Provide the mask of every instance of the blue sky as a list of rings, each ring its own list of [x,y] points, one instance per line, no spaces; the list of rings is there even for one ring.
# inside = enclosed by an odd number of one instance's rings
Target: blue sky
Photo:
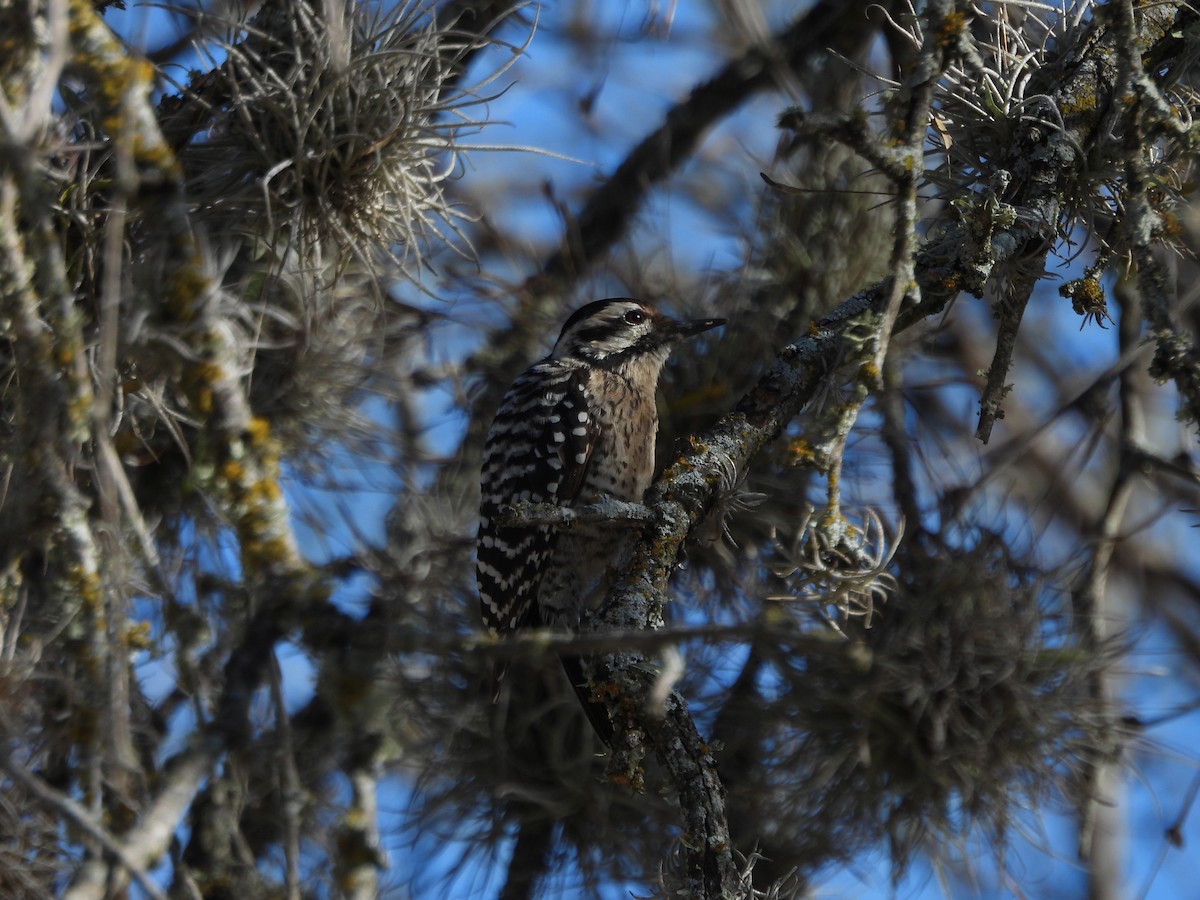
[[[722,64],[724,50],[710,48],[703,39],[714,20],[708,3],[660,4],[658,12],[675,11],[669,33],[658,37],[643,30],[649,3],[595,4],[615,38],[592,58],[582,58],[559,38],[572,3],[542,6],[540,27],[527,52],[497,84],[509,89],[486,106],[493,124],[467,143],[535,148],[544,154],[487,150],[472,154],[455,190],[466,199],[477,198],[485,214],[515,242],[546,251],[557,241],[563,223],[542,189],[551,184],[555,196],[578,210],[578,199],[659,121],[663,112]],[[1124,866],[1129,897],[1170,898],[1194,895],[1200,879],[1200,857],[1188,849],[1200,842],[1197,816],[1188,816],[1184,824],[1185,850],[1164,849],[1163,828],[1174,818],[1195,771],[1200,712],[1169,720],[1147,732],[1148,749],[1135,751],[1125,789],[1128,858]],[[743,260],[742,236],[754,207],[745,203],[746,221],[726,221],[702,209],[669,184],[654,193],[641,216],[640,233],[663,248],[664,262],[681,271],[730,272]],[[297,523],[305,553],[322,560],[359,540],[380,540],[389,503],[387,474],[368,472],[354,494],[331,495],[294,484],[292,497],[311,513]],[[713,191],[754,196],[777,137],[770,125],[790,101],[776,95],[758,99],[713,130],[698,155],[718,167],[705,170]],[[1008,863],[1022,890],[1030,897],[1082,896],[1085,882],[1074,870],[1073,831],[1068,819],[1045,813],[1029,818],[1033,843],[1017,839]],[[1195,673],[1181,673],[1171,637],[1152,625],[1140,631],[1123,689],[1141,716],[1169,714],[1194,697]],[[1078,321],[1050,283],[1030,312],[1029,333],[1072,335],[1055,349],[1081,368],[1101,369],[1115,358],[1115,332],[1090,328],[1078,333]],[[862,860],[856,871],[834,870],[818,883],[819,897],[941,897],[937,878],[920,863],[897,885],[890,885],[887,860],[880,856]],[[133,4],[127,13],[111,10],[106,17],[132,41],[158,46],[170,20],[163,11]],[[435,393],[426,404],[433,448],[454,448],[463,424],[457,413]],[[304,702],[312,670],[302,654],[282,650],[290,705]],[[433,352],[455,356],[470,349],[470,335],[447,328]],[[1161,540],[1177,554],[1194,553],[1196,531],[1165,529]],[[423,862],[436,869],[455,866],[461,849],[448,844]],[[397,779],[379,806],[402,816],[406,787]],[[488,871],[460,872],[461,885],[489,883]],[[1012,378],[1028,396],[1037,396],[1038,387],[1019,369]],[[962,415],[974,417],[978,395],[961,391]],[[589,118],[577,115],[577,103],[594,91],[596,103]],[[415,860],[398,848],[393,861],[397,876]],[[476,62],[483,72],[505,55],[497,50]],[[607,896],[627,897],[630,885],[614,886]],[[338,600],[352,606],[357,600],[353,586]],[[360,533],[352,535],[345,517],[349,508]],[[1174,396],[1164,387],[1160,401],[1169,407]],[[503,272],[514,281],[531,271]],[[991,887],[979,896],[1006,896]],[[1048,841],[1051,856],[1034,847]],[[518,30],[510,28],[506,36],[517,41]],[[527,264],[531,269],[540,254],[532,253]],[[1061,277],[1077,276],[1079,264]],[[169,679],[169,670],[150,676]],[[591,278],[603,284],[603,270]]]

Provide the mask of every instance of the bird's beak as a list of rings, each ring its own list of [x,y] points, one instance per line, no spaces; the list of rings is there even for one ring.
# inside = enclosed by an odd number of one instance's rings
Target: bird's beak
[[[687,338],[726,324],[727,320],[722,318],[703,319],[680,321],[675,321],[673,330],[678,338]]]

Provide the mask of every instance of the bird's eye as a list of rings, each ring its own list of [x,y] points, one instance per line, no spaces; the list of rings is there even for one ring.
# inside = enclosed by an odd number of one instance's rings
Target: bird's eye
[[[638,310],[631,310],[624,315],[624,320],[627,324],[636,325],[643,323],[646,319],[646,314]]]

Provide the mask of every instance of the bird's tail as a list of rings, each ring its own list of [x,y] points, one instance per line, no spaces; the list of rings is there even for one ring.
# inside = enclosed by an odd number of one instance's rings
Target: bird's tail
[[[584,670],[583,658],[577,655],[562,655],[561,659],[564,670],[593,728],[606,747],[612,748],[615,732],[605,704],[596,698]]]

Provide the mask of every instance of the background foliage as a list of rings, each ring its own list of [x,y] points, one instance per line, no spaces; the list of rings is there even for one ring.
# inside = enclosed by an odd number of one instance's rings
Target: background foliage
[[[1195,885],[1195,865],[1171,849],[1194,834],[1199,501],[1200,311],[1194,286],[1197,14],[1182,2],[877,2],[658,4],[215,4],[155,11],[87,0],[0,4],[0,890],[11,897],[526,896],[628,895],[774,896],[899,884],[915,893],[1123,896]],[[730,325],[681,350],[663,378],[660,482],[649,492],[640,552],[584,635],[539,635],[498,645],[480,635],[471,562],[480,444],[502,393],[580,303],[602,296],[641,296],[679,315],[724,315]],[[554,657],[565,647],[587,648],[623,736],[600,754]],[[497,658],[512,659],[509,689],[493,705],[488,677]]]

